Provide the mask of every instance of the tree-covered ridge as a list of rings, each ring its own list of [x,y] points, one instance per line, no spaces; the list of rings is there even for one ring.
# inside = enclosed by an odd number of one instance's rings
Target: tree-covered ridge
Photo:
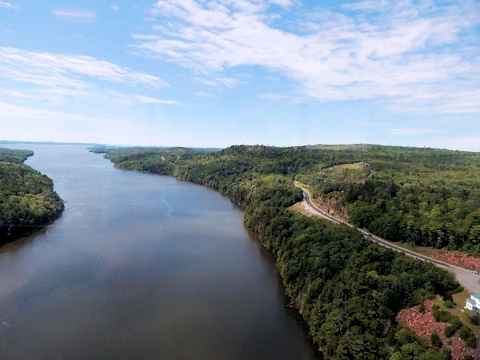
[[[280,174],[294,178],[310,186],[316,196],[336,199],[336,206],[347,208],[350,222],[392,241],[402,241],[417,245],[463,250],[473,253],[480,253],[480,154],[472,152],[376,145],[312,146],[281,148],[262,146],[240,146],[230,147],[219,152],[203,154],[182,149],[123,149],[109,151],[106,156],[116,163],[117,167],[129,170],[170,173],[183,178],[186,168],[197,173],[194,177],[203,184],[210,185],[212,173],[208,172],[200,174],[198,165],[207,166],[210,170],[215,167],[225,175],[237,174],[239,178],[249,177],[253,174]],[[228,194],[230,186],[226,183],[218,189]],[[189,169],[190,158],[196,163],[196,169]],[[218,159],[227,165],[219,165]]]
[[[349,221],[360,227],[366,228],[370,231],[393,241],[404,241],[412,244],[440,248],[460,249],[474,253],[480,253],[480,154],[427,149],[391,149],[390,153],[384,149],[377,153],[365,152],[362,161],[368,164],[369,176],[365,177],[363,182],[353,181],[343,181],[328,173],[330,166],[323,164],[305,174],[299,175],[299,179],[310,185],[316,194],[325,197],[339,199],[338,205],[347,207],[350,215]]]
[[[365,239],[356,231],[345,226],[337,226],[320,219],[308,218],[292,212],[287,208],[302,198],[302,192],[293,186],[293,179],[300,174],[312,175],[319,163],[331,161],[338,150],[320,150],[303,147],[289,148],[277,148],[261,146],[234,146],[217,153],[180,155],[173,164],[156,167],[151,166],[153,160],[159,165],[158,154],[137,156],[139,151],[112,150],[106,156],[114,161],[117,168],[144,171],[154,168],[154,173],[168,175],[210,186],[226,194],[236,203],[245,207],[245,221],[247,226],[258,233],[262,242],[274,255],[288,295],[309,326],[311,337],[323,359],[388,359],[393,356],[397,359],[449,359],[448,354],[430,346],[396,323],[395,316],[400,309],[420,304],[423,299],[439,294],[448,294],[458,290],[458,285],[451,274],[430,264],[417,261],[377,245]],[[361,162],[360,158],[352,159],[349,153],[344,163]],[[335,166],[342,162],[342,158],[335,157]]]
[[[33,151],[27,150],[15,150],[4,148],[0,148],[0,162],[9,162],[14,163],[21,164],[29,157],[34,155]]]
[[[44,226],[50,223],[61,214],[63,207],[63,202],[53,190],[53,182],[46,176],[21,163],[29,156],[33,155],[32,151],[0,149],[0,245],[14,240],[36,229]],[[13,162],[6,161],[11,159]]]

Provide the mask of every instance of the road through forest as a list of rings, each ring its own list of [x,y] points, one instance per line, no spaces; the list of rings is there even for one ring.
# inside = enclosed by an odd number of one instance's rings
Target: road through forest
[[[361,233],[366,238],[380,245],[405,254],[406,255],[420,260],[429,262],[453,272],[455,275],[458,282],[467,290],[472,293],[480,293],[480,274],[478,274],[474,271],[440,261],[390,243],[381,238],[362,229],[357,228],[350,224],[332,216],[326,212],[322,210],[312,203],[309,191],[301,186],[297,185],[296,186],[303,190],[303,197],[304,199],[302,205],[306,210],[313,214],[324,218],[339,225],[345,225],[355,229]]]

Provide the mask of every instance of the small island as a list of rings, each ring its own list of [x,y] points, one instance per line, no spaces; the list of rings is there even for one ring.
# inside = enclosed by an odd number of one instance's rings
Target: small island
[[[33,151],[25,150],[14,150],[2,148],[0,152],[0,246],[24,236],[49,224],[59,217],[65,207],[63,201],[53,189],[53,183],[51,179],[37,171],[23,164],[27,158],[34,155]]]

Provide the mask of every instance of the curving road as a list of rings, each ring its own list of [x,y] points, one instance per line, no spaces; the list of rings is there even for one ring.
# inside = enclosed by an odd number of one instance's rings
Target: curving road
[[[465,289],[473,293],[480,293],[480,274],[474,271],[440,261],[401,247],[390,243],[381,238],[370,233],[362,229],[357,228],[350,224],[334,217],[322,210],[312,203],[309,192],[305,188],[295,185],[303,191],[304,203],[306,207],[308,207],[309,212],[322,217],[339,225],[345,225],[355,229],[361,233],[366,238],[380,245],[405,254],[405,255],[424,261],[432,263],[436,265],[454,272],[457,280]]]

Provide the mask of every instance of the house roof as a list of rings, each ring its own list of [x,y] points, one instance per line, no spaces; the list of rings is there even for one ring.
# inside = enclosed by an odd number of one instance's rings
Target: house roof
[[[480,293],[476,293],[478,294],[473,294],[472,297],[477,298],[475,299],[480,300]]]
[[[471,299],[466,299],[466,303],[470,304],[475,305],[475,302]]]

